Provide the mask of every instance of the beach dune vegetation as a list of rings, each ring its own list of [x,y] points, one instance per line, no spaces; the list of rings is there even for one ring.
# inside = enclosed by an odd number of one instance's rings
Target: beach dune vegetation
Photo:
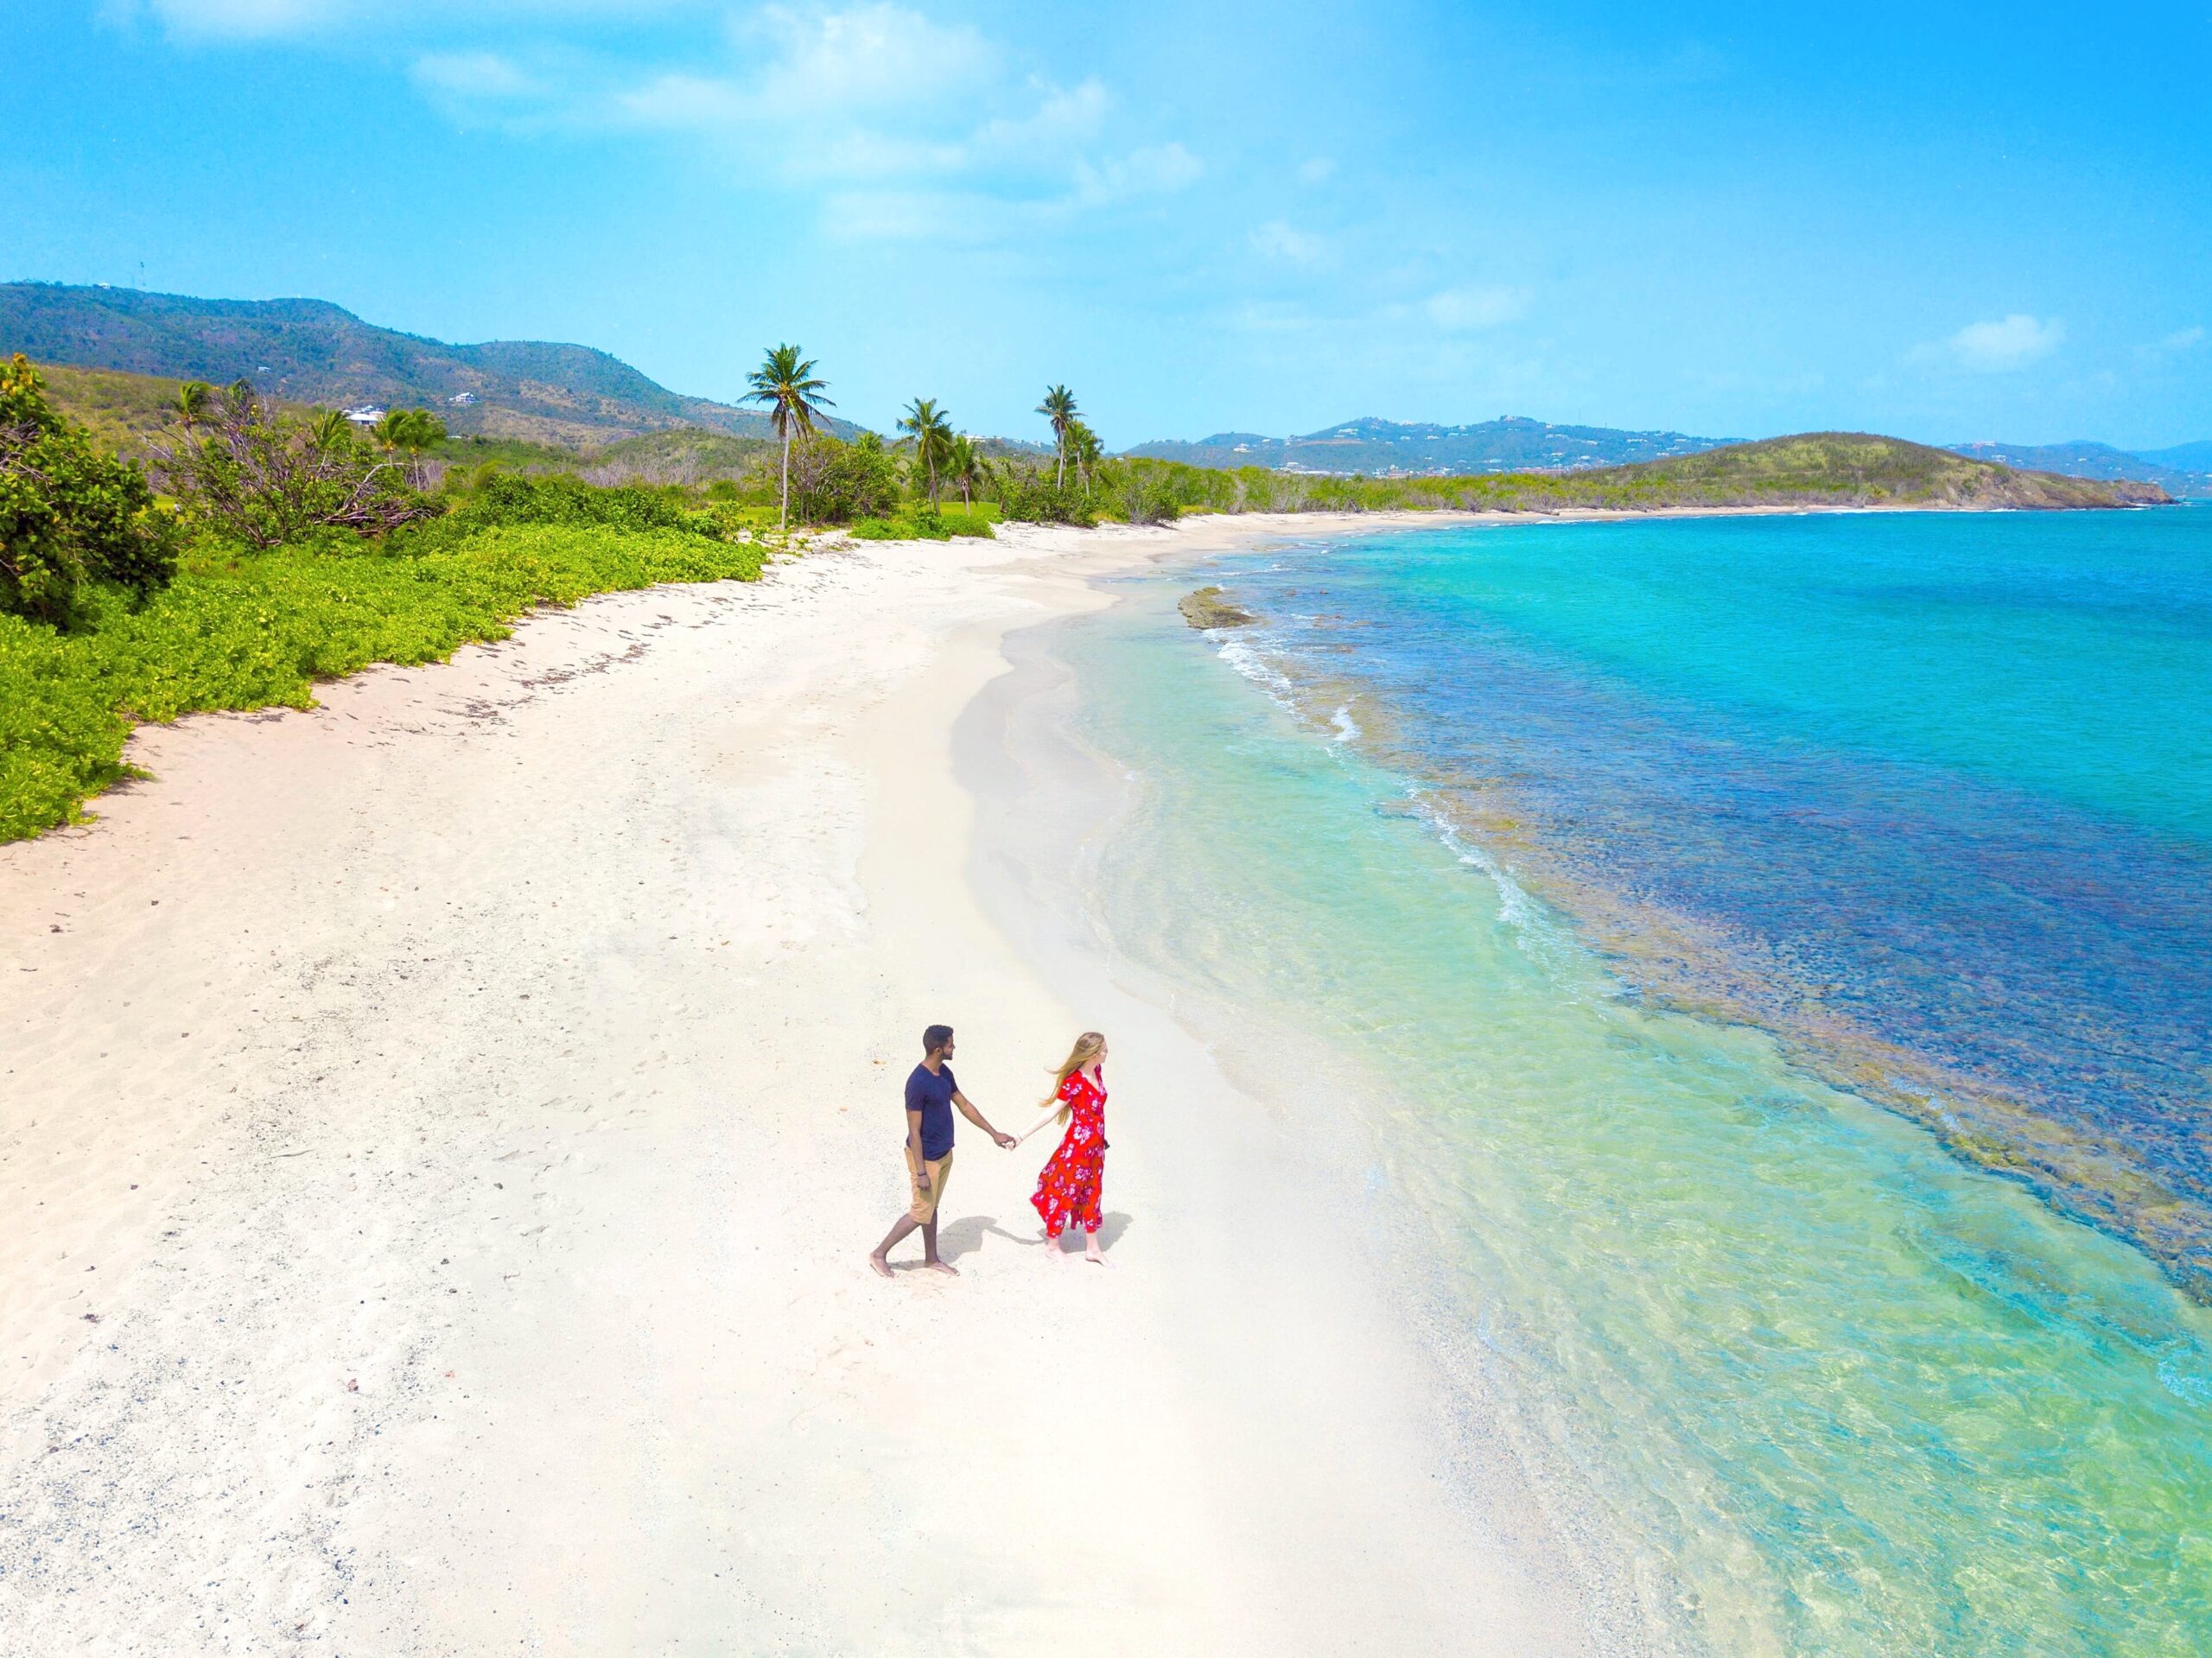
[[[462,644],[505,638],[516,618],[539,605],[568,605],[593,594],[672,582],[757,579],[765,549],[691,526],[638,528],[544,520],[486,526],[409,553],[392,544],[356,543],[346,549],[284,548],[261,553],[202,546],[170,583],[138,606],[107,601],[85,626],[62,631],[0,615],[0,841],[18,839],[79,817],[85,800],[128,776],[121,754],[132,725],[200,711],[313,706],[315,684],[377,663],[410,664],[443,659]]]

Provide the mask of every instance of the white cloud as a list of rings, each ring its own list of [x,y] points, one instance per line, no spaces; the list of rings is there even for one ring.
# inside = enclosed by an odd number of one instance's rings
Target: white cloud
[[[1299,168],[1297,176],[1301,182],[1310,185],[1317,185],[1328,180],[1336,172],[1336,163],[1332,158],[1316,156],[1308,160]]]
[[[785,128],[798,147],[823,153],[828,170],[837,170],[836,152],[855,147],[864,171],[882,166],[885,153],[936,151],[943,147],[943,122],[927,123],[938,132],[918,137],[904,117],[976,98],[996,78],[1000,70],[996,51],[970,28],[940,28],[919,14],[885,2],[838,13],[799,13],[780,6],[769,7],[734,25],[732,42],[741,54],[756,40],[769,43],[766,54],[744,71],[715,75],[687,71],[659,74],[613,96],[615,118],[652,128],[741,137]],[[887,127],[896,132],[853,145],[853,134]]]
[[[777,54],[766,71],[746,92],[759,113],[772,118],[880,112],[956,98],[995,79],[999,66],[997,52],[975,30],[964,25],[943,28],[915,11],[883,1],[842,12],[798,11],[779,5],[766,8],[739,29],[740,37],[760,36],[776,43]]]
[[[976,130],[969,147],[977,157],[1008,157],[1046,152],[1062,156],[1076,146],[1097,137],[1112,102],[1105,88],[1096,79],[1087,79],[1071,90],[1065,90],[1033,78],[1028,86],[1038,101],[1027,115],[992,118]]]
[[[2024,368],[2052,354],[2065,340],[2064,325],[2056,319],[2043,321],[2024,314],[2012,314],[2002,319],[1971,323],[1936,347],[1921,346],[1910,354],[1915,360],[1947,358],[1963,368],[1980,372],[2007,372]]]
[[[1203,173],[1202,163],[1179,142],[1135,149],[1121,157],[1096,166],[1081,158],[1075,164],[1076,200],[1084,205],[1104,205],[1174,192],[1195,181]]]
[[[1066,86],[1023,71],[1008,49],[963,22],[942,22],[899,0],[848,0],[842,7],[783,2],[739,10],[722,0],[100,0],[118,22],[153,18],[175,35],[259,37],[372,28],[387,41],[416,44],[410,75],[419,92],[457,124],[490,124],[514,133],[662,133],[749,183],[811,187],[834,233],[901,238],[952,219],[981,238],[989,227],[1141,201],[1185,187],[1203,175],[1202,162],[1181,144],[1126,134],[1111,148],[1116,99],[1095,77]],[[683,56],[638,56],[639,42],[563,29],[559,24],[691,12],[703,28]]]
[[[1326,238],[1297,230],[1284,220],[1277,219],[1259,226],[1250,232],[1248,239],[1253,249],[1268,257],[1295,265],[1308,266],[1319,263],[1330,251]]]
[[[2164,337],[2159,343],[2159,349],[2168,353],[2179,353],[2190,350],[2204,342],[2207,338],[2207,329],[2202,326],[2194,326],[2178,330]]]
[[[761,40],[771,47],[763,61],[725,73],[667,73],[614,92],[604,100],[605,118],[615,124],[698,134],[767,156],[788,177],[847,181],[861,188],[850,200],[871,204],[852,216],[855,223],[881,219],[887,204],[869,188],[901,180],[948,179],[985,172],[1027,179],[1072,180],[1078,193],[1102,200],[1138,181],[1139,156],[1099,167],[1084,162],[1080,152],[1103,131],[1113,99],[1096,79],[1065,88],[1035,76],[1014,86],[998,48],[965,25],[946,28],[893,3],[874,3],[841,13],[798,13],[778,6],[756,14],[733,31],[738,49]]]
[[[1478,285],[1459,287],[1438,292],[1425,302],[1421,309],[1434,326],[1447,332],[1469,332],[1494,327],[1525,316],[1531,297],[1527,289]]]
[[[543,82],[499,54],[481,53],[428,54],[416,60],[410,71],[411,78],[425,91],[464,99],[508,100],[543,97],[548,90]]]
[[[1073,187],[1048,194],[993,192],[987,180],[970,188],[940,188],[925,182],[833,191],[823,199],[823,223],[830,234],[847,242],[925,240],[934,245],[981,245],[1060,225],[1094,208],[1134,202],[1181,188],[1201,175],[1200,163],[1179,144],[1144,148],[1096,165],[1077,159]]]

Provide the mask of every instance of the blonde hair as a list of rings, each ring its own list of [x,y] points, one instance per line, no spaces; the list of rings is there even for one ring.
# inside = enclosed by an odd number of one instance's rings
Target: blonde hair
[[[1049,1104],[1068,1077],[1096,1058],[1104,1045],[1105,1039],[1102,1033],[1094,1031],[1083,1032],[1075,1041],[1066,1059],[1056,1068],[1053,1089],[1039,1103]],[[1059,1114],[1059,1121],[1065,1121],[1071,1112],[1065,1107]]]

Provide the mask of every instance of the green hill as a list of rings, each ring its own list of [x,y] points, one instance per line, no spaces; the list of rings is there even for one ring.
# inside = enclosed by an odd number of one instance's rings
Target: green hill
[[[693,425],[631,435],[603,430],[598,443],[582,444],[462,433],[429,453],[441,459],[473,464],[493,461],[519,472],[576,471],[596,482],[639,480],[691,486],[741,475],[774,452],[770,438],[734,436]],[[111,453],[147,459],[146,441],[172,422],[181,379],[41,363],[49,401],[57,410],[89,429],[99,447]]]
[[[19,351],[39,363],[224,384],[244,377],[282,401],[329,407],[415,405],[434,409],[454,431],[583,448],[678,427],[695,426],[736,437],[767,436],[767,418],[757,411],[673,392],[609,353],[577,345],[531,341],[453,345],[371,325],[334,304],[315,300],[219,301],[118,289],[18,282],[0,285],[0,356]],[[846,435],[857,429],[833,421],[832,429]]]
[[[2094,508],[2167,504],[2172,499],[2158,485],[2136,481],[2081,479],[2026,472],[1892,438],[1861,434],[1816,433],[1764,440],[1631,465],[1573,470],[1492,472],[1452,476],[1348,476],[1286,472],[1252,465],[1228,471],[1135,456],[1120,461],[1148,492],[1182,511],[1251,511],[1450,510],[1535,513],[1844,506],[1997,509]]]
[[[1867,434],[1814,433],[1737,445],[1635,467],[1599,470],[1578,475],[1573,480],[1650,499],[1651,505],[1802,504],[1922,505],[1986,508],[2051,508],[2161,504],[2171,499],[2157,484],[2122,480],[2089,480],[2018,470],[1924,445]]]

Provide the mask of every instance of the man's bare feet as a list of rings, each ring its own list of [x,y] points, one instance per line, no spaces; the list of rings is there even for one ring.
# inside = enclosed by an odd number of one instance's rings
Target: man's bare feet
[[[960,1276],[958,1270],[948,1262],[939,1259],[933,1259],[924,1261],[925,1269],[952,1276]]]
[[[877,1274],[887,1280],[893,1275],[887,1260],[882,1255],[872,1254],[868,1258],[870,1267]]]

